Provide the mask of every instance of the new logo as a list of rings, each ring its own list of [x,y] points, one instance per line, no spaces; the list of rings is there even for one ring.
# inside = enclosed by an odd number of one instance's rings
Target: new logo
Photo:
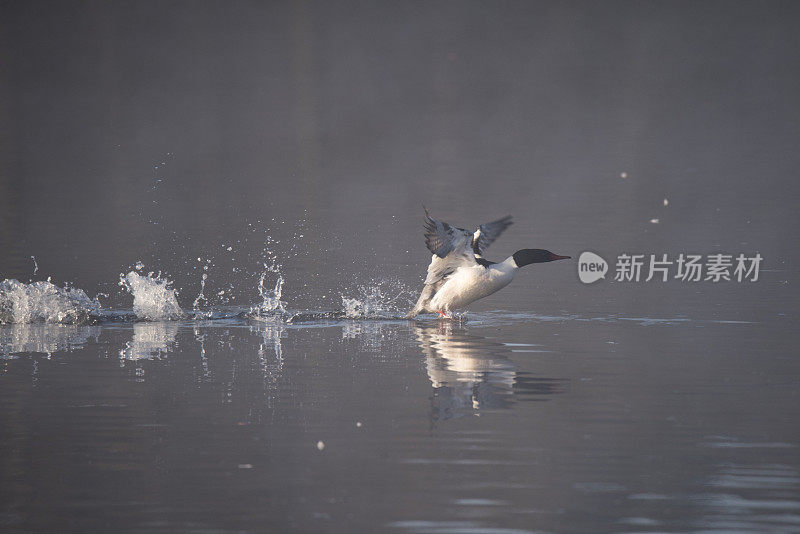
[[[608,264],[603,258],[592,252],[586,251],[580,254],[578,265],[578,272],[580,280],[585,284],[590,284],[604,278],[608,270]]]

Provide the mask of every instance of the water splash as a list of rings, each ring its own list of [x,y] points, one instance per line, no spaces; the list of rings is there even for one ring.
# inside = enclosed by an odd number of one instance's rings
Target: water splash
[[[193,303],[193,310],[195,313],[195,317],[202,315],[199,309],[199,305],[201,301],[208,303],[207,299],[204,294],[205,285],[208,277],[207,273],[203,273],[201,279],[201,288],[199,293],[195,299]]]
[[[100,314],[101,306],[97,299],[90,299],[83,290],[70,287],[66,285],[62,288],[57,287],[48,280],[26,284],[13,279],[7,279],[0,282],[0,324],[41,322],[45,323],[82,324],[93,322]]]
[[[413,293],[400,279],[381,279],[368,284],[357,287],[358,296],[354,297],[341,296],[342,302],[342,310],[347,318],[402,318],[413,303]]]
[[[171,282],[159,275],[155,275],[151,272],[146,276],[140,275],[134,271],[130,271],[127,275],[120,274],[119,285],[126,289],[134,297],[133,310],[138,320],[157,321],[181,319],[185,316],[177,301],[177,291],[172,286]]]
[[[284,281],[280,271],[280,266],[274,258],[271,263],[263,262],[264,269],[261,274],[259,281],[258,288],[259,294],[262,298],[262,302],[255,306],[251,307],[247,315],[253,317],[280,317],[286,314],[285,302],[281,300],[282,290]],[[265,288],[265,282],[270,273],[277,274],[276,282],[272,289]]]

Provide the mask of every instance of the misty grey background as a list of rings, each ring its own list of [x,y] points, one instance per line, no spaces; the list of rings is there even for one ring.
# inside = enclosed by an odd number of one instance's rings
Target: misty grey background
[[[0,279],[69,281],[112,308],[131,309],[131,299],[116,283],[138,261],[174,280],[182,306],[191,308],[207,260],[209,306],[254,304],[263,261],[280,263],[289,308],[340,310],[340,297],[377,287],[418,291],[430,258],[422,239],[422,203],[441,219],[467,227],[511,213],[517,221],[488,252],[499,260],[519,248],[538,247],[570,256],[591,249],[612,262],[619,253],[763,255],[759,282],[579,283],[575,260],[525,267],[511,287],[471,306],[466,324],[356,321],[266,325],[240,320],[108,324],[0,326],[0,528],[10,530],[452,532],[488,529],[561,532],[742,530],[792,532],[797,528],[800,367],[797,363],[800,95],[799,4],[785,2],[0,2]]]
[[[41,276],[112,294],[111,304],[130,304],[115,292],[118,274],[139,260],[175,279],[186,307],[199,290],[198,255],[224,264],[222,245],[237,244],[242,271],[257,272],[265,233],[282,242],[272,246],[285,267],[287,297],[301,307],[314,305],[324,293],[334,296],[351,280],[396,275],[413,287],[421,282],[428,255],[421,242],[422,202],[442,219],[467,227],[509,213],[518,221],[491,250],[490,258],[501,258],[521,247],[541,247],[572,256],[587,248],[613,258],[620,253],[762,253],[766,268],[784,268],[797,257],[799,81],[795,3],[691,2],[467,2],[291,3],[4,2],[0,34],[4,55],[0,62],[2,130],[0,158],[0,271],[5,278],[30,279],[35,254]],[[502,306],[528,310],[555,285],[567,309],[586,305],[587,288],[577,287],[574,266],[547,266],[547,284],[532,275],[502,302]],[[209,274],[212,288],[235,285],[243,302],[253,297],[254,280],[225,267]],[[636,287],[636,294],[668,298],[660,312],[677,311],[669,296],[686,288]],[[745,287],[692,288],[735,301],[748,297]],[[622,298],[620,286],[607,297]]]

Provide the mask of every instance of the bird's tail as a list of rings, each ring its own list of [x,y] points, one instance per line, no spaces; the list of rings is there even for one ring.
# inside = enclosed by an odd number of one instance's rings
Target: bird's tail
[[[408,319],[412,319],[414,318],[425,311],[424,306],[417,304],[414,308],[407,313],[405,317]]]
[[[428,311],[427,308],[430,301],[435,292],[432,284],[426,284],[423,289],[417,302],[413,309],[406,315],[406,318],[412,319],[421,313]]]

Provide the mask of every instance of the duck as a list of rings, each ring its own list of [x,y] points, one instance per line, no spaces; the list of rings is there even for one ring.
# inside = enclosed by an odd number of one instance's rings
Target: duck
[[[559,255],[544,249],[520,249],[501,262],[493,262],[484,258],[485,250],[513,223],[510,215],[479,225],[473,233],[430,216],[429,209],[423,207],[425,211],[425,244],[432,255],[424,285],[416,304],[406,317],[412,319],[423,313],[437,313],[443,318],[453,318],[452,313],[509,285],[520,268],[535,263],[542,263],[570,259],[570,256]]]

